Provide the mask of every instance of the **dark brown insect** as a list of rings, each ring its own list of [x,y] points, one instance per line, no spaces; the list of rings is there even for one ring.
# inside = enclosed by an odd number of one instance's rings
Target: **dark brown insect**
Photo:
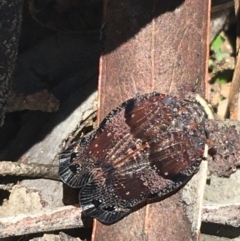
[[[63,182],[74,188],[81,188],[79,196],[80,205],[86,214],[96,218],[100,221],[107,224],[115,222],[128,214],[138,204],[149,199],[163,196],[173,191],[187,181],[197,171],[202,159],[206,142],[205,125],[206,115],[201,105],[194,98],[182,99],[172,96],[154,92],[130,99],[109,113],[96,130],[73,144],[60,154],[59,173]]]

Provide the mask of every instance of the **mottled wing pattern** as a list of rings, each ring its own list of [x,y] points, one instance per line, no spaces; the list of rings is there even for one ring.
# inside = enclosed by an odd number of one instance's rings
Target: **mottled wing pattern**
[[[92,138],[91,136],[94,135],[94,130],[90,135],[83,138],[78,141],[77,141],[72,144],[66,149],[60,153],[59,158],[59,174],[63,182],[70,186],[74,188],[79,188],[85,185],[91,181],[93,177],[92,176],[91,171],[95,166],[95,165],[92,159],[90,159],[88,154],[87,147],[89,143]]]
[[[60,157],[60,174],[64,182],[71,186],[76,187],[82,186],[79,197],[80,204],[87,215],[95,217],[100,221],[106,223],[113,223],[128,214],[135,205],[151,197],[164,195],[173,190],[186,181],[192,176],[200,164],[204,149],[205,139],[204,123],[205,115],[199,104],[193,101],[180,100],[175,97],[154,92],[131,99],[125,102],[119,107],[115,109],[107,116],[96,130],[86,139],[71,148]]]
[[[112,176],[115,187],[115,192],[122,198],[129,201],[135,203],[137,199],[141,200],[155,193],[159,193],[159,196],[164,195],[188,180],[191,175],[196,171],[200,163],[201,158],[203,155],[205,140],[205,133],[203,124],[204,118],[201,108],[197,103],[192,103],[178,100],[174,97],[153,93],[146,98],[143,102],[139,101],[132,105],[126,105],[125,110],[125,119],[126,123],[130,128],[130,133],[128,133],[133,143],[139,144],[130,146],[128,142],[123,143],[122,146],[126,143],[128,150],[124,152],[125,156],[118,159],[115,158],[115,152],[111,152],[114,157],[112,163],[115,170]]]
[[[120,198],[115,194],[114,186],[111,184],[107,185],[105,184],[101,185],[96,181],[91,182],[93,183],[88,184],[80,191],[79,196],[80,204],[85,214],[89,216],[96,217],[100,221],[107,224],[112,223],[117,221],[131,212],[132,206],[127,201]]]

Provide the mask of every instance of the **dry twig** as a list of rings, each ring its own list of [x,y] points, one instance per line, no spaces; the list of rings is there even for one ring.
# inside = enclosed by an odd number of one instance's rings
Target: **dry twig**
[[[239,35],[240,31],[240,25],[239,6],[239,0],[234,0],[235,10],[236,17],[237,21],[237,29],[236,48],[236,55],[237,53],[236,59],[236,63],[234,71],[233,79],[232,80],[231,87],[229,95],[229,102],[230,118],[235,120],[239,120],[240,119],[239,106],[239,99],[240,79],[240,55],[239,51],[240,47],[240,39]]]
[[[15,176],[23,176],[32,177],[36,178],[36,177],[56,180],[60,180],[58,173],[58,166],[40,164],[34,163],[26,164],[8,161],[1,161],[0,164],[0,176],[12,175]]]

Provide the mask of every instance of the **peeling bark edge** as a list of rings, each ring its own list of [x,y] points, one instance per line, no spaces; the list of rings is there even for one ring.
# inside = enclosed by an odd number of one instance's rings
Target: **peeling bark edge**
[[[60,230],[65,229],[85,227],[81,217],[82,215],[82,209],[77,207],[71,206],[63,206],[65,207],[54,208],[56,209],[44,210],[39,212],[33,213],[29,213],[18,215],[8,217],[0,218],[0,238],[23,235],[35,233]],[[203,207],[203,211],[201,220],[202,222],[211,223],[221,224],[223,225],[227,224],[233,227],[240,227],[240,221],[239,214],[240,204],[236,203],[231,205],[221,205],[217,204],[205,205]]]
[[[240,203],[228,204],[216,204],[212,203],[214,204],[207,204],[203,206],[202,215],[202,222],[209,223],[219,224],[223,225],[227,225],[231,227],[238,228],[240,227]]]
[[[69,229],[83,227],[83,223],[81,217],[81,209],[73,206],[66,206],[58,208],[49,210],[45,210],[31,214],[29,213],[23,214],[2,218],[0,218],[0,238],[15,236],[28,234],[35,233],[52,231],[64,229]]]

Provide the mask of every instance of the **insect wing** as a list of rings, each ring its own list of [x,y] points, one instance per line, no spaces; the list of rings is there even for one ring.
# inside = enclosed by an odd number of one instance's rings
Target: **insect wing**
[[[116,221],[130,212],[132,207],[156,194],[160,196],[170,192],[189,179],[195,172],[200,164],[206,138],[204,128],[204,114],[199,108],[198,103],[189,101],[181,100],[171,96],[153,92],[153,93],[136,97],[125,102],[119,107],[110,112],[95,131],[86,139],[81,139],[78,144],[63,152],[60,159],[60,174],[64,182],[73,187],[82,187],[79,197],[80,203],[86,214],[95,217],[102,222],[109,223]]]
[[[87,148],[86,148],[89,143],[91,139],[91,135],[89,135],[72,144],[66,149],[60,153],[59,158],[59,174],[62,181],[66,184],[74,188],[79,188],[85,185],[90,182],[91,182],[92,178],[92,175],[90,170],[94,167],[94,165],[93,161],[86,152]]]

